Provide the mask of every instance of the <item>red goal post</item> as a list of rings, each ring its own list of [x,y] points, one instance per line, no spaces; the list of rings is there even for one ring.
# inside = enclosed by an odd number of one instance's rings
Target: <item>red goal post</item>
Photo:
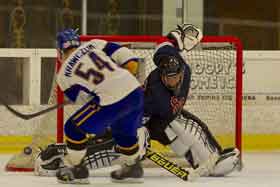
[[[233,144],[241,151],[242,149],[242,91],[242,69],[243,65],[242,58],[242,45],[239,39],[235,37],[229,36],[204,36],[201,42],[203,44],[211,44],[219,46],[217,47],[212,47],[211,50],[216,51],[220,50],[226,53],[230,51],[234,51],[230,53],[232,53],[234,57],[230,60],[235,63],[232,77],[234,76],[235,81],[233,90],[234,93],[231,98],[233,98],[232,105],[234,116],[229,118],[234,120],[234,127],[228,127],[235,129],[234,136],[235,139]],[[169,40],[165,37],[161,36],[143,36],[139,35],[135,36],[131,35],[130,36],[106,35],[97,35],[93,36],[89,35],[82,35],[80,38],[82,42],[85,42],[94,39],[102,39],[108,41],[114,42],[135,43],[152,43],[156,44]],[[64,113],[64,109],[60,107],[57,111],[57,142],[63,142],[63,133]],[[224,60],[220,58],[230,59],[228,58],[230,57],[221,55],[217,53],[217,56],[213,55],[211,62],[213,59],[217,59],[218,63]],[[64,99],[62,93],[58,87],[57,89],[57,102],[62,103]],[[232,50],[225,48],[225,46],[220,47],[222,42],[233,46]],[[203,95],[204,93],[199,98],[215,98],[212,94],[208,97]],[[227,101],[221,101],[220,107],[225,103],[226,107],[228,105]],[[58,57],[57,62],[57,71],[60,66],[60,61]],[[210,100],[209,102],[209,106],[213,105],[214,101]],[[226,116],[228,111],[226,110],[221,112]],[[206,60],[207,62],[207,58],[202,57],[202,62]],[[227,118],[219,121],[226,122]],[[204,108],[205,104],[201,104],[201,108]],[[233,91],[229,91],[225,94],[231,93]],[[223,81],[221,82],[227,82],[228,80]],[[221,97],[216,97],[220,100]],[[197,61],[198,57],[194,59]],[[150,63],[149,61],[144,63]],[[197,56],[203,56],[204,52],[202,55]]]

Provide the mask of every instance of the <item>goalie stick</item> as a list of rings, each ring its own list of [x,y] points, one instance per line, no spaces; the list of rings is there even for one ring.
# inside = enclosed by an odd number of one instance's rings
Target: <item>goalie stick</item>
[[[11,113],[20,118],[25,120],[29,120],[44,114],[54,110],[62,107],[66,105],[72,103],[69,101],[67,101],[63,103],[59,104],[57,104],[48,108],[42,110],[37,112],[28,114],[22,113],[18,111],[9,105],[4,102],[3,99],[0,99],[0,103],[4,105]]]
[[[186,169],[180,167],[175,163],[174,163],[168,159],[158,153],[155,152],[148,148],[147,148],[146,152],[145,157],[152,161],[159,166],[168,171],[177,177],[185,181],[192,181],[198,177],[199,177],[199,174],[194,170],[190,168]]]
[[[148,148],[147,149],[145,156],[146,157],[164,169],[168,171],[177,177],[185,181],[193,181],[199,177],[202,176],[207,172],[212,169],[218,160],[219,158],[219,156],[214,154],[210,156],[208,160],[200,165],[199,167],[195,169],[191,168],[187,168],[185,169],[179,166],[163,156],[158,153],[155,152]]]

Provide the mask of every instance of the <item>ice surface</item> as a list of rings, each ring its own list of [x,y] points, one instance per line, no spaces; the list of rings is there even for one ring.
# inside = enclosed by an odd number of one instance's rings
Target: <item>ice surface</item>
[[[87,186],[103,187],[107,186],[122,187],[126,186],[149,187],[178,187],[182,186],[187,187],[187,186],[196,187],[262,187],[280,187],[280,152],[273,153],[247,153],[243,155],[244,165],[244,169],[240,172],[234,173],[227,177],[221,177],[217,178],[211,177],[202,177],[193,182],[186,182],[171,175],[163,176],[167,172],[160,168],[154,169],[145,169],[146,175],[144,184],[120,184],[112,183],[109,177],[100,177],[101,171],[98,175],[99,177],[91,177],[90,180],[91,184]],[[0,175],[0,187],[41,187],[75,186],[79,185],[66,185],[57,183],[56,178],[46,177],[39,177],[35,176],[31,173],[6,173],[3,168],[11,155],[0,155],[0,164],[1,168]],[[110,173],[105,171],[106,175]]]

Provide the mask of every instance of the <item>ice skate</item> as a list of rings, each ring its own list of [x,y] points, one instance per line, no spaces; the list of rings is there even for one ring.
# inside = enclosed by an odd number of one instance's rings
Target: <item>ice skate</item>
[[[121,168],[112,172],[111,173],[111,178],[112,182],[123,183],[140,183],[144,182],[144,177],[143,179],[144,172],[141,164],[140,161],[136,161],[136,163],[132,165],[123,164]]]
[[[89,179],[88,181],[89,176],[89,172],[87,167],[84,165],[80,164],[72,167],[66,167],[59,169],[57,173],[56,174],[57,180],[59,183],[68,184],[89,184]]]

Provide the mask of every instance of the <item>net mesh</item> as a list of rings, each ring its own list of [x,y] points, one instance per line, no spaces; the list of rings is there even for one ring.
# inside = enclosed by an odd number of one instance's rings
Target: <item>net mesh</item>
[[[197,116],[207,124],[222,146],[236,146],[241,150],[241,107],[240,102],[242,82],[241,78],[242,76],[242,58],[238,56],[241,55],[235,38],[230,38],[212,37],[210,41],[204,38],[203,42],[193,50],[188,52],[183,52],[182,55],[186,61],[191,67],[192,72],[191,89],[186,104],[184,108]],[[27,155],[26,150],[17,155],[14,155],[8,163],[6,169],[10,171],[29,171],[33,168],[35,158],[39,150],[38,147],[44,148],[49,144],[57,141],[62,141],[63,137],[62,133],[63,123],[80,105],[68,105],[63,110],[51,112],[42,117],[39,126],[34,133],[31,145],[27,146],[31,148],[32,152]],[[137,76],[138,80],[143,83],[148,74],[156,67],[152,60],[155,45],[167,39],[163,37],[158,37],[124,36],[120,37],[116,36],[111,37],[97,36],[85,36],[81,38],[84,42],[94,38],[105,39],[109,41],[118,42],[132,49],[135,54],[140,58],[141,62]],[[63,101],[63,98],[57,96],[55,81],[53,81],[53,85],[51,91],[51,96],[49,100],[49,104],[54,104]],[[174,157],[167,147],[162,146],[156,142],[152,142],[152,147],[158,152]],[[154,164],[146,163],[145,167],[151,166]],[[175,157],[175,161],[179,163],[179,158]]]

